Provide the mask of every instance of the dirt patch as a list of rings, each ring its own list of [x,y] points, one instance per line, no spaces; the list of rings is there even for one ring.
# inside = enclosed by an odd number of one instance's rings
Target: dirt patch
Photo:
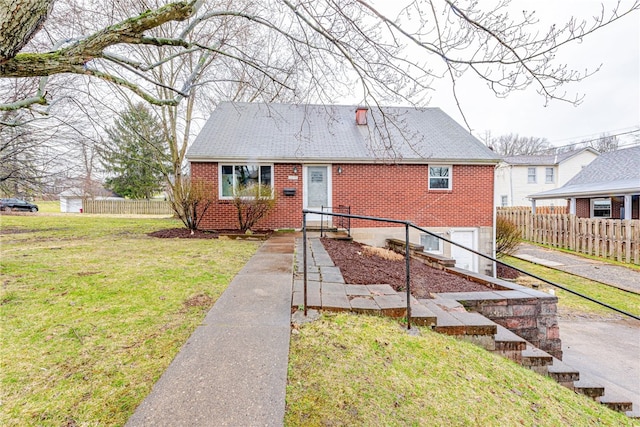
[[[380,256],[380,251],[367,250],[368,246],[355,242],[342,241],[323,238],[322,243],[335,264],[339,267],[346,283],[351,284],[389,284],[397,291],[404,291],[406,278],[404,258],[400,258],[389,256]],[[473,292],[490,291],[491,289],[479,283],[471,282],[460,277],[428,266],[416,260],[411,260],[410,266],[412,295],[418,298],[431,298],[431,293],[455,292]]]
[[[208,308],[212,306],[214,301],[211,297],[205,294],[198,294],[193,296],[186,300],[183,304],[185,308],[197,307]]]

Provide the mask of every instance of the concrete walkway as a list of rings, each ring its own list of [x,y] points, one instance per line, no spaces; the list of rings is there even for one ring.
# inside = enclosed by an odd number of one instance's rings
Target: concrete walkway
[[[640,272],[623,266],[615,265],[606,262],[583,257],[567,253],[530,244],[523,243],[519,245],[515,256],[525,260],[549,267],[570,273],[629,291],[640,294]]]
[[[264,243],[231,283],[209,312],[201,326],[197,328],[157,383],[150,394],[137,409],[126,425],[137,426],[282,426],[284,417],[291,314],[294,238],[292,234],[272,237]]]

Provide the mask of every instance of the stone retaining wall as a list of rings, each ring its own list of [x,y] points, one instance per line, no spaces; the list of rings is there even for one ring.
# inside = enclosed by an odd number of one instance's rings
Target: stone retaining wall
[[[557,297],[549,294],[489,276],[475,273],[451,266],[451,259],[423,253],[420,249],[414,247],[409,249],[413,258],[431,266],[462,277],[468,280],[483,284],[492,290],[484,292],[445,293],[437,295],[459,301],[467,310],[477,312],[507,329],[558,359],[562,361],[562,350],[557,315]],[[397,252],[404,253],[404,243],[390,238],[387,242],[388,247]]]
[[[439,296],[454,299],[460,302],[467,310],[477,312],[509,330],[537,347],[562,361],[562,350],[557,317],[557,297],[548,294],[523,287],[518,287],[523,289],[499,291],[439,294]]]

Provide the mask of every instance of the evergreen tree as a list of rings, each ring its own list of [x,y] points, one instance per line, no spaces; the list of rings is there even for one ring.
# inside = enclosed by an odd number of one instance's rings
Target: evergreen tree
[[[139,103],[122,112],[116,120],[113,127],[107,129],[108,138],[101,152],[101,161],[107,172],[112,177],[106,180],[106,187],[124,197],[136,199],[141,198],[150,198],[162,189],[168,166],[168,145],[163,136],[161,124],[148,108],[144,104]]]

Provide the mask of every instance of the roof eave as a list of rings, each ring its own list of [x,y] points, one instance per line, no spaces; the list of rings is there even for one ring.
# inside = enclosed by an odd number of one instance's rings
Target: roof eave
[[[539,193],[526,196],[534,200],[555,199],[566,198],[579,198],[590,197],[588,198],[599,197],[621,196],[628,195],[635,195],[640,194],[640,188],[634,187],[630,188],[623,188],[606,190],[597,190],[591,191],[587,190],[583,191],[561,192],[548,194]]]
[[[500,159],[449,159],[427,158],[418,159],[368,158],[334,158],[315,157],[299,158],[295,157],[287,158],[282,158],[238,156],[231,156],[217,157],[192,155],[187,157],[188,162],[203,162],[207,163],[214,162],[218,163],[223,162],[240,162],[271,163],[293,163],[306,164],[319,163],[336,164],[340,163],[361,164],[426,164],[430,163],[447,164],[490,165],[495,165],[499,163]]]

